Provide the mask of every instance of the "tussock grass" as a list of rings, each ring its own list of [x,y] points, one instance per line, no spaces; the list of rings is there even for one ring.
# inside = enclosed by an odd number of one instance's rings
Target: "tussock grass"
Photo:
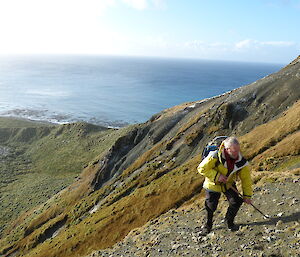
[[[101,249],[111,246],[126,236],[131,230],[144,224],[149,220],[154,218],[165,212],[171,208],[180,206],[182,203],[200,193],[203,180],[195,171],[197,165],[199,161],[198,158],[194,158],[183,165],[173,170],[166,176],[161,176],[146,186],[137,188],[130,194],[107,206],[104,206],[95,213],[62,233],[50,242],[47,241],[33,249],[30,253],[39,256],[81,256],[95,249]],[[53,246],[64,244],[64,248],[60,250],[56,248],[53,251]],[[68,249],[73,249],[73,251],[67,250]],[[67,236],[68,240],[64,240]]]
[[[77,181],[61,192],[47,205],[43,206],[38,214],[31,213],[23,216],[26,221],[19,219],[18,224],[23,226],[18,235],[27,231],[27,237],[20,236],[14,239],[17,243],[12,244],[26,256],[52,257],[83,256],[97,249],[104,249],[123,239],[129,232],[172,208],[191,203],[200,197],[203,179],[197,172],[197,166],[200,161],[200,155],[186,160],[179,166],[172,159],[174,151],[169,151],[175,143],[192,145],[195,140],[203,133],[215,133],[219,127],[208,127],[207,131],[200,130],[199,120],[204,117],[205,109],[187,121],[170,140],[160,141],[150,149],[136,159],[118,178],[114,178],[97,191],[93,192],[90,187],[90,183],[99,169],[97,161],[120,134],[125,132],[103,130],[77,125],[73,131],[71,127],[61,127],[48,135],[50,142],[46,140],[48,147],[44,147],[41,140],[30,153],[37,168],[45,167],[45,172],[51,174],[67,170],[71,173],[75,173],[83,164],[81,157],[76,158],[76,169],[72,169],[71,165],[75,158],[76,154],[81,154],[85,160],[89,159],[93,160],[85,169]],[[299,118],[300,106],[299,101],[279,118],[264,125],[259,126],[240,138],[245,156],[251,158],[253,167],[253,179],[257,186],[269,181],[278,181],[299,176],[299,169],[291,168],[299,163]],[[41,244],[37,244],[44,234],[65,217],[67,217],[65,228],[55,238],[46,240]],[[41,149],[45,156],[57,151],[57,155],[49,158],[62,169],[47,170],[51,162],[43,161],[43,154],[37,153],[37,149]],[[90,215],[88,211],[100,201],[99,209]],[[69,148],[64,149],[64,145],[56,145],[63,140],[69,143]],[[6,247],[10,246],[9,241],[6,237],[1,246]],[[168,115],[177,110],[176,108],[164,113]],[[277,171],[276,167],[282,167],[281,173]],[[73,151],[77,146],[79,151]],[[134,172],[135,178],[130,177]],[[291,167],[290,171],[285,169]]]
[[[5,172],[0,179],[0,184],[5,182],[5,186],[1,185],[0,192],[2,196],[0,206],[0,232],[1,236],[0,245],[1,249],[10,242],[14,242],[23,237],[26,226],[29,230],[34,230],[54,218],[62,212],[65,206],[71,205],[90,190],[88,183],[82,183],[74,184],[78,188],[78,192],[71,187],[74,193],[67,192],[64,196],[64,205],[59,206],[62,210],[58,211],[58,207],[51,205],[48,210],[42,209],[43,215],[40,216],[32,210],[40,209],[40,205],[65,188],[73,182],[76,177],[82,172],[84,166],[88,166],[90,161],[101,158],[105,153],[114,143],[118,138],[126,133],[134,126],[130,126],[120,129],[109,129],[85,123],[79,123],[56,126],[52,124],[45,124],[13,119],[0,118],[0,136],[2,139],[0,145],[4,145],[9,151],[8,156],[1,156],[0,169]],[[27,219],[25,221],[21,218],[17,219],[20,214]],[[92,174],[82,179],[82,182],[86,181]],[[84,172],[90,172],[89,168]],[[16,218],[15,222],[9,223]],[[21,223],[21,227],[17,226]],[[10,231],[14,231],[13,235]]]
[[[161,150],[165,144],[165,142],[163,141],[159,143],[158,143],[149,150],[144,153],[131,165],[126,169],[123,171],[122,176],[126,176],[132,172],[140,168],[148,162],[149,162],[161,154]]]
[[[266,150],[275,145],[282,140],[287,136],[299,130],[300,128],[300,101],[298,101],[277,119],[269,122],[265,124],[259,126],[255,128],[250,132],[240,138],[241,143],[243,147],[243,152],[246,157],[251,159]],[[285,148],[281,150],[284,151]]]
[[[28,128],[37,127],[53,126],[54,124],[43,122],[30,121],[26,119],[17,118],[7,117],[0,117],[0,128],[25,128],[30,127]]]

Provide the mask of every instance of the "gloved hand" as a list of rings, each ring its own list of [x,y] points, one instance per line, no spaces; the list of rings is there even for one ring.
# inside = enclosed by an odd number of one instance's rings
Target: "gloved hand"
[[[223,183],[227,183],[227,177],[225,175],[221,174],[220,175],[218,179],[219,182]]]
[[[252,200],[248,198],[245,198],[243,199],[245,203],[250,204],[252,204]]]

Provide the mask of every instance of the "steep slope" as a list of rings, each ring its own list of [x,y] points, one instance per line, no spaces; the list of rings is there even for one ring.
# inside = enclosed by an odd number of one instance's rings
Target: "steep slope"
[[[55,194],[72,183],[82,170],[83,166],[87,166],[89,162],[93,162],[93,158],[104,152],[110,148],[112,144],[122,133],[126,133],[127,128],[124,130],[109,129],[84,123],[77,123],[58,126],[57,125],[33,122],[18,119],[4,118],[0,118],[0,194],[1,199],[0,206],[0,235],[4,228],[13,219],[17,218],[21,213],[33,207],[46,201]]]
[[[251,84],[216,97],[186,104],[165,110],[155,115],[148,122],[131,127],[126,134],[118,138],[106,154],[95,157],[94,161],[84,169],[77,181],[45,203],[19,217],[10,228],[6,230],[6,235],[0,244],[3,254],[24,254],[28,256],[82,256],[96,249],[101,249],[109,247],[122,239],[133,229],[141,226],[150,220],[198,195],[201,191],[203,178],[198,175],[195,171],[200,160],[199,153],[208,140],[217,135],[226,134],[244,135],[257,126],[277,118],[300,98],[299,84],[300,80],[300,64],[298,59],[294,62],[278,72]]]
[[[214,218],[214,224],[212,232],[205,237],[200,235],[199,229],[205,221],[206,212],[204,208],[203,199],[197,200],[197,205],[189,205],[183,206],[177,209],[172,209],[166,213],[155,219],[148,222],[143,226],[131,231],[122,241],[107,249],[93,252],[89,257],[130,256],[147,256],[151,257],[178,256],[187,256],[191,257],[206,256],[226,256],[230,257],[253,256],[280,257],[299,256],[300,236],[300,226],[299,222],[300,214],[300,206],[299,196],[295,193],[300,191],[300,183],[292,181],[297,181],[296,175],[292,173],[287,177],[283,177],[280,183],[267,183],[262,187],[257,187],[254,197],[255,204],[261,209],[271,216],[271,219],[266,220],[250,206],[243,205],[235,221],[241,226],[239,232],[229,232],[226,228],[224,221],[224,216],[227,206],[225,198],[221,198],[218,209]],[[300,170],[298,169],[298,178]]]
[[[187,202],[179,208],[174,208],[159,217],[148,222],[141,227],[133,230],[120,242],[110,248],[93,252],[89,257],[112,256],[198,256],[253,256],[298,256],[300,243],[300,226],[299,222],[300,214],[299,200],[300,174],[300,100],[278,118],[255,128],[240,138],[244,148],[244,152],[249,158],[254,157],[251,162],[253,167],[252,174],[255,183],[253,201],[262,211],[271,217],[267,220],[251,206],[243,205],[236,219],[237,223],[241,224],[240,231],[233,233],[226,230],[224,218],[227,207],[224,195],[222,196],[214,221],[213,231],[205,237],[199,235],[199,227],[204,225],[206,214],[204,206],[204,197],[203,193]]]

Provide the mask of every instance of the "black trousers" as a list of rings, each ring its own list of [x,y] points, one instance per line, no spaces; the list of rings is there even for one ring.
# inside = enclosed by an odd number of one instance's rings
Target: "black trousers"
[[[224,193],[229,203],[229,205],[225,218],[228,224],[232,226],[235,217],[239,209],[243,202],[243,200],[235,191],[230,188],[229,190],[228,190]],[[213,222],[213,214],[214,212],[217,208],[219,200],[221,193],[212,191],[206,190],[206,194],[205,207],[207,211],[207,224],[210,228],[211,227]]]

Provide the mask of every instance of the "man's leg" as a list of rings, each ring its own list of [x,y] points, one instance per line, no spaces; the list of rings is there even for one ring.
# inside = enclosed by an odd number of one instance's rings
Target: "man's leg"
[[[239,229],[239,227],[238,226],[234,224],[234,219],[237,214],[238,211],[243,202],[243,200],[235,191],[230,188],[230,189],[225,192],[225,195],[229,203],[229,208],[228,206],[227,212],[225,217],[228,227],[231,231],[235,231]],[[236,188],[234,184],[233,187],[235,187]]]
[[[206,195],[205,206],[207,213],[207,221],[205,225],[205,229],[204,233],[209,233],[211,230],[213,222],[213,214],[216,209],[217,209],[218,203],[221,193],[210,191],[206,190]]]

